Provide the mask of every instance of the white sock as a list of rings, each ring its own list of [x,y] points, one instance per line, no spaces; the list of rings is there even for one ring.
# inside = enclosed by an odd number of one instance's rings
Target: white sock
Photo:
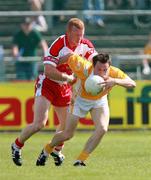
[[[44,155],[48,157],[50,155],[44,150],[43,149]]]
[[[13,145],[14,149],[18,151],[21,150],[20,147],[17,146],[16,143],[13,143]]]

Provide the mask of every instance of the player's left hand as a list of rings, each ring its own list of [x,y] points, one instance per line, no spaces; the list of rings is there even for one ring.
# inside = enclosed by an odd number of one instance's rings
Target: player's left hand
[[[110,77],[106,78],[104,78],[104,82],[99,83],[104,86],[105,89],[109,89],[116,85],[115,83],[115,79]]]

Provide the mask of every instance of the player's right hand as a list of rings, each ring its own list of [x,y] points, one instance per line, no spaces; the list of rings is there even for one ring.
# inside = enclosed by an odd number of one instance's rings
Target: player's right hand
[[[73,74],[71,75],[67,75],[67,82],[71,84],[75,81],[76,78],[75,78]]]
[[[62,74],[63,80],[64,81],[65,81],[70,84],[73,85],[74,83],[75,81],[76,83],[76,77],[73,75],[75,74],[69,75],[65,73]]]

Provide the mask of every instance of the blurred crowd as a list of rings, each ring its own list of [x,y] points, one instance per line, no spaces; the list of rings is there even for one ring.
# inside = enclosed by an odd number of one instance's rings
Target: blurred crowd
[[[12,47],[12,54],[15,60],[17,79],[26,79],[30,80],[34,79],[37,75],[38,70],[35,62],[20,62],[19,59],[21,57],[33,56],[37,56],[37,50],[41,45],[42,51],[42,56],[46,51],[48,47],[46,40],[43,39],[43,34],[48,32],[50,28],[50,24],[47,21],[46,17],[42,15],[36,15],[29,17],[25,17],[21,23],[20,28],[13,36]],[[125,10],[132,9],[142,10],[151,8],[151,0],[106,0],[81,0],[82,4],[82,10],[110,10],[121,9]],[[102,15],[93,15],[85,14],[83,18],[85,24],[90,25],[95,25],[101,28],[105,28],[106,24],[106,18]],[[45,0],[27,0],[28,6],[31,11],[40,11],[45,10],[46,4],[51,1]],[[142,61],[142,73],[146,78],[151,76],[151,62],[149,58],[144,58]],[[63,0],[52,0],[51,3],[52,3],[51,8],[53,10],[69,10],[66,8],[67,2],[68,4],[67,0],[61,1]],[[148,22],[151,22],[149,16],[134,16],[134,24],[139,27],[145,26]],[[144,46],[143,54],[151,55],[151,35],[149,34],[148,42]],[[62,22],[66,20],[66,16],[60,15],[62,16],[53,16],[52,21],[52,25]],[[4,58],[3,57],[4,51],[2,44],[0,47],[0,59]],[[0,60],[1,67],[4,67],[2,61]],[[2,68],[3,72],[4,74],[4,68]],[[32,41],[31,39],[32,36]]]

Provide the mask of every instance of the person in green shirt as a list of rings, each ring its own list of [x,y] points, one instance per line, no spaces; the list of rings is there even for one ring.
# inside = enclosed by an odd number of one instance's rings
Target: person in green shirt
[[[15,58],[16,62],[16,73],[17,77],[16,78],[20,80],[31,80],[35,78],[37,74],[36,62],[30,61],[19,61],[19,57],[32,57],[37,55],[37,50],[39,45],[41,46],[44,53],[45,53],[48,48],[46,41],[43,39],[41,33],[32,28],[32,22],[31,18],[28,17],[27,16],[21,24],[21,29],[14,35],[13,40],[13,45],[12,49],[13,57]]]

